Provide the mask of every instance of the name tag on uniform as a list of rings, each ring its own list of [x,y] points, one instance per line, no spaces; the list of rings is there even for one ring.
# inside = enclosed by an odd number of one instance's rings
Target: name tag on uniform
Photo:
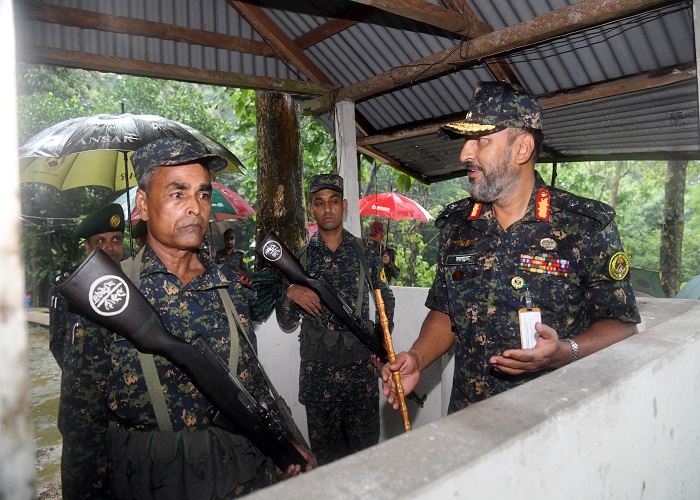
[[[476,252],[471,254],[457,255],[451,255],[447,256],[446,260],[445,265],[453,265],[472,264],[476,264],[477,260],[477,256]]]

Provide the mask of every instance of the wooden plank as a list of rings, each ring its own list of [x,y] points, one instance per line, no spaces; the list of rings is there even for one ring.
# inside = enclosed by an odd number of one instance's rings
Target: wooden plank
[[[257,6],[249,3],[237,0],[226,0],[271,46],[280,59],[288,61],[292,66],[296,68],[312,81],[327,84],[332,84],[331,80],[324,74],[282,30]]]
[[[33,46],[18,47],[17,59],[28,63],[47,64],[101,71],[150,77],[240,88],[272,90],[302,95],[321,95],[332,90],[332,86],[316,83],[210,70],[115,57],[61,49]]]
[[[475,16],[470,16],[465,13],[461,16],[456,16],[454,11],[445,8],[439,5],[420,0],[351,0],[354,2],[380,9],[390,13],[445,30],[452,33],[470,38],[474,38],[493,31],[491,26],[478,20]]]
[[[377,9],[363,5],[359,5],[350,9],[340,16],[329,21],[315,28],[295,39],[296,45],[304,50],[325,40],[355,25],[378,12]]]
[[[346,99],[358,101],[439,75],[490,57],[502,55],[508,52],[541,43],[563,35],[593,27],[665,5],[676,3],[682,0],[617,0],[613,2],[606,0],[584,0],[580,2],[482,36],[465,43],[461,51],[451,47],[435,54],[390,70],[374,77],[352,84],[328,95],[306,102],[301,110],[307,113],[327,112],[334,102]]]
[[[263,42],[191,28],[120,16],[109,15],[87,10],[77,9],[42,3],[32,3],[22,10],[26,18],[46,23],[77,27],[83,29],[88,29],[181,42],[268,57],[277,57],[271,47]]]

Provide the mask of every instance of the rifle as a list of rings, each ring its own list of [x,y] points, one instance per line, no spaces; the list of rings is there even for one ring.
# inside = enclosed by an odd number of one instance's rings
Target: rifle
[[[346,303],[335,289],[321,276],[315,278],[308,274],[299,261],[288,248],[271,230],[257,247],[255,253],[284,274],[290,283],[304,286],[314,291],[339,322],[352,332],[356,337],[368,350],[370,354],[374,354],[383,362],[388,361],[388,352],[373,332],[369,332],[361,320],[354,315],[351,307]],[[406,396],[415,401],[422,407],[426,399],[425,395],[421,397],[414,392]]]
[[[230,432],[245,435],[284,472],[292,464],[300,464],[305,471],[307,462],[264,407],[254,399],[202,336],[197,336],[191,343],[174,336],[166,330],[157,312],[113,260],[102,250],[97,247],[74,273],[59,285],[58,291],[72,302],[84,315],[128,340],[141,352],[163,356],[186,374],[217,411],[212,420],[214,424]]]

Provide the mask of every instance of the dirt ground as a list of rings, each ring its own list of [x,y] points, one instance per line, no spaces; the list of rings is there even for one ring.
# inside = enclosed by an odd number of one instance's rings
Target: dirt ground
[[[36,481],[37,483],[35,500],[61,500],[61,490],[60,469],[55,468],[56,461],[60,461],[61,445],[39,448],[36,453]]]

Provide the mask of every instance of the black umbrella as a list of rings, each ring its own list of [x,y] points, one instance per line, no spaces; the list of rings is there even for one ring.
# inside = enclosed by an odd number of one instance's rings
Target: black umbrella
[[[165,137],[174,137],[203,143],[210,151],[227,159],[229,164],[224,171],[240,172],[243,165],[237,157],[224,146],[195,129],[185,124],[154,115],[136,115],[125,113],[118,115],[103,114],[67,120],[47,128],[24,143],[19,150],[21,183],[35,182],[52,185],[61,190],[84,186],[103,186],[118,192],[135,184],[132,167],[129,160],[130,153],[154,140]]]

